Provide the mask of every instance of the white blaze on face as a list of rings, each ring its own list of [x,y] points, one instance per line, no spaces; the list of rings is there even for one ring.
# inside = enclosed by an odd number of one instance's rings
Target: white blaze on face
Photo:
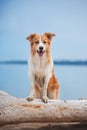
[[[41,46],[43,49],[42,51],[46,51],[45,50],[45,46],[42,41],[40,36],[39,43],[37,49],[39,51],[41,51],[40,49]]]

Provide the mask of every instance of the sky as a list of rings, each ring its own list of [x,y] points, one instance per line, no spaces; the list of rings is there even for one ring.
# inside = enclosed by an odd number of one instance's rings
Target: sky
[[[0,60],[27,60],[30,52],[30,48],[29,43],[26,39],[26,38],[29,34],[34,33],[42,34],[45,32],[52,32],[56,34],[52,42],[52,48],[51,46],[52,55],[54,60],[87,60],[87,0],[0,0]]]

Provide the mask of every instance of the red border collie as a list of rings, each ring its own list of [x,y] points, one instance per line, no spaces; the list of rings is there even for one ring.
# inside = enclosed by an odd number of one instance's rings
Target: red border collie
[[[28,41],[29,39],[31,51],[29,61],[29,69],[30,85],[30,95],[31,96],[27,97],[27,100],[31,101],[32,100],[38,98],[42,99],[44,103],[47,103],[48,101],[48,99],[56,99],[56,101],[59,97],[59,85],[56,78],[54,74],[54,69],[53,60],[51,54],[51,46],[52,38],[56,35],[53,33],[48,32],[41,35],[34,33],[35,34],[30,34],[27,38]]]

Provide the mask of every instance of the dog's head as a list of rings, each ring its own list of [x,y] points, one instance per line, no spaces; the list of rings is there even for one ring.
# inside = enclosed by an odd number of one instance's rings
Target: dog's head
[[[32,34],[27,37],[27,40],[29,40],[31,45],[31,51],[32,55],[38,54],[41,58],[45,53],[46,53],[50,51],[50,46],[53,36],[55,36],[55,34],[49,32],[47,33],[42,34],[44,35],[35,34],[37,33]]]

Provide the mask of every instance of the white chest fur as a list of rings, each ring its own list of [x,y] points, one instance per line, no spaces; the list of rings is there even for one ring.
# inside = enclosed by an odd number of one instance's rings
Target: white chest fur
[[[31,81],[33,77],[33,81],[36,82],[39,86],[43,86],[41,85],[45,83],[44,82],[48,81],[52,75],[53,62],[51,58],[51,61],[48,65],[47,62],[46,56],[44,53],[43,57],[39,57],[37,53],[33,58],[31,57],[30,56],[29,65],[29,69],[30,79]]]

